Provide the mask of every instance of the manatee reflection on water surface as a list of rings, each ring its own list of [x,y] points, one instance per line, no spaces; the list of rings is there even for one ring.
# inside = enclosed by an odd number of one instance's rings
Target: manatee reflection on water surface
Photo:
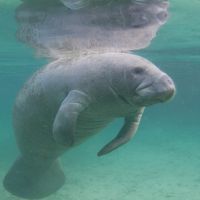
[[[45,0],[25,0],[17,9],[16,16],[19,26],[17,34],[17,38],[37,49],[38,55],[54,58],[58,58],[64,55],[71,54],[75,55],[80,54],[95,52],[99,53],[104,52],[117,52],[141,49],[147,47],[155,36],[158,29],[162,25],[167,21],[168,13],[168,1],[164,0],[145,0],[141,1],[135,0],[77,0],[53,0],[49,1]]]

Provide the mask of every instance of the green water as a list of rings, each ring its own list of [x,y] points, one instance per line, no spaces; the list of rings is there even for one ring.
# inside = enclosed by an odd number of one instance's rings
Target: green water
[[[110,154],[99,159],[96,154],[103,145],[116,134],[121,125],[121,121],[117,120],[105,129],[99,134],[91,138],[81,145],[67,152],[62,158],[63,167],[67,178],[66,183],[58,192],[44,199],[47,200],[103,200],[164,200],[168,199],[173,200],[200,200],[200,156],[199,152],[200,136],[200,109],[199,105],[200,99],[200,26],[198,22],[200,6],[200,1],[196,0],[186,1],[171,0],[170,11],[170,18],[166,25],[162,27],[157,36],[152,43],[150,47],[137,53],[149,59],[172,77],[177,87],[177,93],[175,98],[171,102],[160,105],[156,105],[146,109],[141,125],[137,134],[131,142]],[[44,64],[48,62],[44,59],[35,58],[33,50],[25,45],[17,41],[15,37],[16,25],[14,14],[15,7],[21,2],[13,0],[9,2],[0,0],[0,95],[0,180],[2,183],[2,179],[18,153],[13,133],[12,124],[12,108],[16,95],[20,88],[30,75]],[[0,200],[19,200],[20,198],[15,197],[10,194],[0,184]]]

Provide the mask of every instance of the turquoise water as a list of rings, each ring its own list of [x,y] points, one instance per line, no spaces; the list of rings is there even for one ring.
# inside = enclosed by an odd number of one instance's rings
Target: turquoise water
[[[95,155],[102,146],[114,136],[122,124],[122,120],[117,120],[97,135],[91,138],[79,146],[65,153],[62,159],[63,168],[66,175],[66,183],[59,191],[44,199],[49,200],[77,200],[81,199],[94,200],[106,199],[107,200],[164,200],[168,199],[173,200],[186,199],[195,200],[199,200],[200,192],[200,175],[199,171],[200,161],[199,149],[200,139],[200,127],[199,123],[200,115],[199,109],[200,95],[199,84],[200,86],[200,70],[199,66],[200,62],[200,27],[198,23],[200,2],[196,0],[188,1],[184,1],[172,0],[170,7],[170,18],[166,25],[162,27],[153,41],[150,47],[136,53],[149,59],[172,77],[177,87],[177,93],[175,98],[171,101],[165,104],[157,105],[147,108],[143,117],[141,125],[134,139],[126,145],[106,156],[100,158]],[[44,59],[40,58],[35,58],[33,50],[25,45],[17,41],[15,37],[16,25],[14,15],[14,11],[19,1],[8,2],[0,0],[0,23],[1,27],[0,32],[0,90],[1,94],[0,107],[0,130],[1,134],[0,147],[0,177],[1,183],[5,174],[18,154],[13,133],[12,124],[12,107],[17,93],[27,78],[35,71],[48,62]],[[0,185],[0,200],[19,200],[20,198],[15,197],[10,194]]]

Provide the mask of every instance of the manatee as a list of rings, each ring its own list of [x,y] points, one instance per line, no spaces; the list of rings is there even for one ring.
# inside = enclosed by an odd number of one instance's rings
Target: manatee
[[[109,123],[118,118],[124,118],[124,123],[121,129],[115,138],[107,144],[98,152],[98,157],[110,152],[129,141],[135,134],[140,123],[145,107],[171,99],[175,92],[175,86],[171,78],[149,61],[141,57],[134,55],[122,53],[103,53],[105,54],[83,56],[75,60],[61,59],[51,63],[37,71],[26,83],[17,96],[14,108],[13,120],[15,135],[20,152],[19,156],[5,177],[4,182],[5,188],[14,195],[28,199],[34,199],[46,197],[59,189],[65,183],[65,177],[59,163],[58,158],[69,149],[81,143],[86,139],[103,129]]]

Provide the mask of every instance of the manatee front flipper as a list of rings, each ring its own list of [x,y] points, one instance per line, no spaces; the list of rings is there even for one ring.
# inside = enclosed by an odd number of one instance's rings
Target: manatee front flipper
[[[70,146],[74,144],[74,133],[75,135],[76,122],[79,115],[89,104],[89,98],[84,92],[76,90],[72,90],[63,101],[56,115],[53,125],[53,137],[57,143],[66,146]]]
[[[125,122],[123,126],[117,136],[110,142],[106,145],[99,151],[97,155],[100,156],[104,155],[110,152],[124,144],[128,142],[135,134],[140,123],[141,118],[144,111],[144,107],[143,107],[139,109],[138,109],[136,113],[134,113],[133,117],[132,115],[128,116],[125,118]]]

